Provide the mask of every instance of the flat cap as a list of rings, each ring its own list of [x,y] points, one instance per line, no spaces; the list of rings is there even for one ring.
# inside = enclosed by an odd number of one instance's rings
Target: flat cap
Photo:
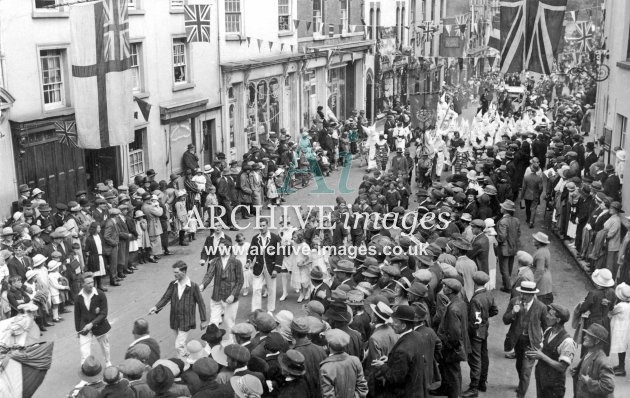
[[[350,336],[345,332],[339,329],[331,329],[325,333],[325,337],[328,345],[332,350],[336,351],[340,351],[347,347],[350,341]]]
[[[118,369],[124,374],[128,376],[139,376],[143,373],[146,366],[142,362],[137,359],[133,358],[128,358],[123,361],[119,366],[118,364]]]
[[[460,281],[454,278],[447,278],[442,281],[444,285],[448,287],[455,292],[460,292],[462,288],[462,285]]]
[[[243,323],[236,324],[232,329],[231,332],[235,335],[251,338],[255,333],[255,328],[251,324],[243,322]]]
[[[310,312],[315,313],[319,315],[323,315],[325,311],[324,305],[321,302],[317,300],[312,300],[305,304],[304,307],[305,309]]]
[[[301,333],[307,334],[309,329],[308,319],[305,317],[298,317],[293,319],[290,326],[291,330],[296,332]]]
[[[251,355],[248,349],[240,345],[236,344],[231,344],[226,346],[224,351],[227,356],[241,363],[247,363],[250,359]]]
[[[218,366],[217,362],[212,359],[208,357],[204,357],[199,359],[193,364],[192,368],[195,373],[202,378],[210,378],[214,376],[218,373]]]
[[[490,278],[488,274],[483,271],[477,271],[473,272],[472,278],[475,284],[479,285],[480,286],[484,285],[489,282]]]

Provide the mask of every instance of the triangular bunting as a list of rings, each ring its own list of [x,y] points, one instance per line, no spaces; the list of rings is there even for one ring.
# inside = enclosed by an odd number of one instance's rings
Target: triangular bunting
[[[144,119],[148,121],[149,120],[149,116],[152,105],[145,101],[137,97],[134,97],[135,102],[138,104],[138,107],[143,116]]]
[[[444,28],[445,32],[446,31],[447,36],[450,36],[451,26],[452,25],[446,25],[445,23]]]
[[[577,13],[574,9],[573,11],[570,11],[570,15],[573,22],[576,22]]]
[[[274,43],[271,41],[269,41],[269,48],[271,52]]]
[[[307,21],[306,24],[306,30],[309,31],[311,27],[312,22],[311,21]]]
[[[261,48],[263,40],[261,39],[257,39],[257,40],[259,51],[261,51]]]
[[[297,30],[298,29],[300,24],[300,20],[296,19],[293,20],[294,26],[294,28]]]
[[[239,41],[239,45],[243,45],[242,44],[244,40],[240,34],[238,35]]]
[[[284,43],[280,43],[280,51],[284,51],[283,50],[285,44]]]
[[[246,38],[247,42],[249,48],[251,41],[251,37],[248,37]]]
[[[333,50],[329,49],[325,51],[327,51],[327,61],[330,62],[331,56],[332,58]]]
[[[350,34],[351,33],[355,33],[356,29],[357,26],[355,25],[349,25]]]

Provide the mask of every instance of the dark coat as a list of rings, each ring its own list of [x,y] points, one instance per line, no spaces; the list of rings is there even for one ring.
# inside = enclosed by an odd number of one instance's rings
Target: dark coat
[[[215,253],[214,246],[214,234],[211,234],[206,237],[203,248],[202,248],[200,260],[209,261],[219,256],[219,252]],[[224,237],[228,242],[232,243],[231,237],[224,235]]]
[[[161,352],[159,344],[154,338],[148,337],[137,342],[132,346],[129,347],[125,355],[125,359],[129,359],[129,353],[131,348],[136,345],[143,344],[147,346],[150,350],[150,354],[147,363],[151,366],[160,358]]]
[[[319,287],[316,288],[312,291],[310,296],[310,300],[314,300],[318,301],[324,305],[324,308],[327,308],[329,300],[331,297],[332,293],[330,288],[326,283],[322,283]],[[322,298],[318,296],[319,292],[323,292],[326,298]]]
[[[547,328],[545,316],[546,318],[547,307],[536,298],[534,298],[531,307],[527,313],[521,305],[521,310],[517,314],[513,314],[512,310],[515,304],[520,304],[520,298],[518,297],[511,300],[503,316],[503,323],[510,326],[505,342],[505,351],[510,351],[515,345],[518,339],[523,333],[520,323],[521,316],[529,316],[528,333],[530,341],[532,347],[541,347],[543,331]]]
[[[309,389],[306,382],[303,378],[298,378],[290,381],[286,381],[282,384],[277,387],[277,398],[290,398],[305,397],[309,396]]]
[[[469,324],[469,333],[471,338],[487,339],[488,335],[489,318],[498,314],[498,309],[495,303],[494,298],[491,293],[484,288],[483,288],[474,292],[470,300],[468,320]]]
[[[263,267],[265,264],[270,275],[275,271],[280,274],[283,257],[281,251],[281,238],[276,234],[269,232],[270,237],[266,247],[263,250],[261,238],[260,234],[255,235],[252,239],[247,258],[249,260],[253,263],[253,272],[254,276],[260,276],[263,271]]]
[[[307,398],[321,398],[321,391],[319,375],[319,365],[327,356],[326,351],[321,347],[307,340],[304,342],[297,342],[293,348],[298,351],[304,356],[305,360],[304,365],[305,363],[306,374],[304,375],[304,379],[308,388],[308,392],[303,396]]]
[[[199,306],[200,319],[203,324],[206,320],[206,307],[198,285],[191,281],[191,286],[186,286],[182,295],[181,300],[178,295],[177,281],[172,281],[168,286],[166,291],[155,307],[158,313],[167,303],[171,302],[170,323],[170,329],[175,330],[187,331],[196,328],[196,306]]]
[[[96,336],[100,336],[108,332],[111,328],[111,327],[107,319],[108,311],[108,306],[107,299],[103,291],[97,290],[97,291],[92,298],[88,309],[82,294],[78,294],[75,303],[74,313],[75,323],[75,330],[79,332],[89,323],[93,323],[92,333]]]
[[[188,150],[183,154],[182,159],[182,169],[185,173],[186,170],[191,170],[193,171],[197,168],[199,168],[199,162],[198,164],[199,159],[197,155],[192,153]]]
[[[7,267],[9,271],[9,276],[20,276],[23,283],[26,279],[26,271],[33,268],[33,262],[31,258],[27,256],[22,257],[21,261],[17,259],[17,258],[13,256],[7,262]]]
[[[468,312],[466,304],[459,293],[451,297],[451,302],[446,308],[445,312],[438,329],[437,334],[443,344],[443,355],[445,363],[454,362],[467,361],[467,356],[471,351],[468,330]]]
[[[477,266],[478,270],[489,273],[488,257],[489,253],[489,242],[488,238],[485,233],[482,232],[473,239],[472,244],[472,250],[468,252],[467,256],[471,259],[474,260]]]
[[[129,383],[126,379],[122,379],[117,383],[111,385],[107,384],[101,391],[98,398],[136,398],[134,391],[130,388]]]
[[[93,236],[89,235],[85,241],[84,250],[86,258],[85,267],[86,265],[86,271],[93,272],[98,272],[100,268],[99,261],[100,256]]]
[[[396,343],[389,354],[385,365],[375,370],[375,375],[377,380],[376,397],[424,398],[429,396],[429,386],[432,382],[433,364],[435,347],[439,339],[433,330],[425,327],[421,333],[412,331],[402,336]],[[382,377],[383,382],[379,381]]]

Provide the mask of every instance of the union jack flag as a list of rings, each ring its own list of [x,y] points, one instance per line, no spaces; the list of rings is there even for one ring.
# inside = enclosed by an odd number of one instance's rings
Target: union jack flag
[[[210,5],[185,5],[185,28],[188,42],[210,42]]]
[[[589,52],[593,50],[594,46],[594,42],[595,26],[592,22],[588,21],[581,21],[575,23],[577,37],[567,37],[566,40],[570,43],[575,44],[576,46],[575,50],[581,52]]]
[[[105,61],[119,61],[124,60],[130,57],[129,31],[128,8],[128,0],[103,0],[103,15],[104,39],[103,48]]]
[[[503,73],[512,72],[519,72],[527,70],[544,74],[550,74],[552,69],[553,57],[557,51],[560,40],[567,0],[502,0],[501,4],[501,19],[500,23],[501,35],[501,61],[500,68]]]
[[[59,143],[73,147],[77,147],[77,140],[76,123],[73,121],[60,121],[54,123],[55,127],[55,131],[57,134],[57,139]]]

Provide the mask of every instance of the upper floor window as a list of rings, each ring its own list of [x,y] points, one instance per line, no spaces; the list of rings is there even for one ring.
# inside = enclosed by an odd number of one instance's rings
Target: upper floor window
[[[170,6],[172,10],[183,10],[184,8],[184,0],[170,0]]]
[[[57,4],[57,0],[35,0],[35,8],[40,9],[48,9],[55,10],[55,7],[52,7]]]
[[[135,92],[141,92],[143,87],[142,72],[142,64],[141,43],[130,43],[130,62],[131,64],[130,68],[132,72],[133,90]]]
[[[241,33],[241,4],[240,0],[225,0],[225,15],[226,33]]]
[[[41,73],[42,79],[41,79],[43,99],[44,109],[46,110],[64,107],[66,104],[64,74],[64,51],[59,49],[52,50],[40,50]]]
[[[187,83],[189,81],[188,72],[187,55],[187,50],[188,50],[185,38],[177,38],[173,40],[173,78],[175,84]]]
[[[278,0],[278,30],[282,32],[291,30],[291,13],[290,4],[291,0]]]
[[[341,8],[341,16],[342,32],[339,33],[344,33],[348,32],[349,22],[349,0],[341,0],[340,4]]]
[[[322,32],[321,31],[323,23],[323,0],[313,0],[313,32],[317,32],[321,34]]]

